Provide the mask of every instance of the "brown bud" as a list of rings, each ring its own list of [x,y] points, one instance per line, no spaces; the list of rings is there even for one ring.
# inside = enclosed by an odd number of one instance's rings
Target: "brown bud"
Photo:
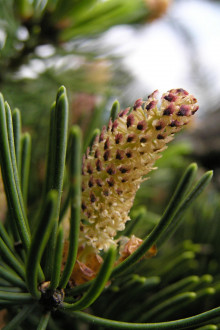
[[[141,98],[137,100],[136,100],[134,104],[133,109],[135,110],[140,107],[141,107],[141,106],[143,102],[142,98]]]
[[[134,120],[134,116],[135,115],[132,114],[128,115],[127,120],[127,128],[128,128],[134,124],[135,118]]]

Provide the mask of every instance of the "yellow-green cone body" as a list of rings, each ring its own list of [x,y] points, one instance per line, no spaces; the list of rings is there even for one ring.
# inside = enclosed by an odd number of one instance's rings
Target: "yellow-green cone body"
[[[81,222],[80,243],[91,246],[96,250],[107,250],[111,244],[115,244],[114,237],[118,231],[123,230],[126,222],[130,219],[128,215],[133,203],[135,195],[145,175],[152,170],[155,162],[161,155],[159,154],[166,148],[166,144],[173,139],[173,135],[189,122],[191,117],[198,109],[197,100],[191,95],[183,89],[173,89],[162,95],[161,107],[157,108],[157,91],[150,95],[147,101],[137,100],[131,109],[128,108],[120,112],[113,124],[110,120],[107,130],[104,126],[100,135],[95,140],[91,149],[89,149],[83,159],[82,174],[82,217],[85,221]]]

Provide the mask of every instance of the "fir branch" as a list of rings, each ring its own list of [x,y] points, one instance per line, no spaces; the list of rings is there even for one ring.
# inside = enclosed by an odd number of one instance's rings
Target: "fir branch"
[[[81,132],[79,128],[75,126],[73,126],[70,132],[71,140],[72,141],[71,146],[70,153],[71,151],[70,160],[70,192],[71,214],[70,222],[69,241],[69,246],[67,259],[66,263],[60,282],[59,287],[65,288],[70,277],[76,260],[78,247],[79,228],[80,224],[81,206]]]
[[[5,279],[6,280],[10,283],[16,286],[20,287],[24,289],[26,289],[26,287],[25,283],[20,276],[19,276],[14,272],[8,268],[6,268],[5,264],[3,268],[3,266],[0,266],[0,274],[1,278]]]
[[[21,116],[20,112],[17,108],[13,110],[12,115],[13,124],[14,138],[14,142],[16,158],[18,170],[19,175],[20,175],[21,161],[21,123]]]
[[[15,157],[11,158],[11,155],[14,155],[14,151],[12,142],[13,140],[12,135],[9,144],[8,128],[7,121],[9,125],[10,124],[9,120],[10,116],[8,107],[4,105],[4,101],[2,95],[0,95],[0,121],[1,125],[0,130],[0,143],[1,147],[0,152],[0,158],[4,184],[6,190],[6,194],[11,214],[13,217],[14,225],[18,230],[25,249],[28,250],[30,243],[30,231],[28,226],[26,217],[24,213],[24,208],[22,203],[22,198],[20,190],[19,181],[17,176],[16,180],[14,175],[17,173]],[[8,115],[6,120],[6,110]]]
[[[50,136],[48,156],[47,171],[47,175],[45,191],[46,193],[52,189],[56,190],[58,194],[58,198],[56,208],[56,220],[48,245],[46,249],[45,262],[45,274],[46,278],[51,278],[53,266],[55,255],[54,255],[57,236],[57,230],[59,218],[60,207],[63,184],[64,171],[66,154],[67,144],[68,115],[68,102],[65,88],[62,85],[59,89],[57,94],[56,105],[52,107],[51,114],[51,121]]]
[[[51,290],[55,290],[59,285],[60,280],[61,268],[62,261],[63,255],[64,236],[64,232],[62,227],[60,226],[58,230],[56,245],[55,254],[56,258],[55,259],[54,266],[53,266],[54,268],[52,272],[50,287]]]
[[[135,329],[146,330],[159,330],[164,329],[168,330],[175,329],[186,329],[192,327],[196,327],[202,324],[215,318],[220,316],[220,307],[218,307],[203,313],[190,317],[173,321],[156,323],[133,323],[123,322],[106,319],[78,311],[70,312],[66,311],[65,313],[70,316],[78,318],[83,321],[90,323],[97,326],[101,326],[112,329],[124,329],[131,330]]]
[[[45,204],[44,213],[33,236],[30,249],[28,256],[26,268],[26,273],[27,283],[28,289],[34,298],[40,298],[40,293],[38,289],[38,279],[39,269],[41,258],[47,242],[48,241],[55,222],[57,220],[56,218],[58,195],[56,191],[51,191],[48,195]],[[42,273],[40,280],[41,283],[44,279]]]
[[[21,176],[21,187],[24,203],[26,207],[27,204],[28,189],[29,177],[30,170],[31,150],[31,138],[29,134],[27,133],[26,133],[22,136],[21,141]]]

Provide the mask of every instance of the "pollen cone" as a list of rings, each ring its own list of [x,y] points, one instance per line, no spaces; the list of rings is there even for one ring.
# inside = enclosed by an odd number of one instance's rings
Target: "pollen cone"
[[[197,100],[191,95],[183,89],[173,89],[162,95],[160,107],[156,106],[158,102],[157,97],[158,92],[156,91],[149,96],[147,101],[137,100],[132,108],[128,108],[120,112],[114,122],[110,121],[107,128],[104,126],[100,134],[95,140],[91,149],[88,149],[86,154],[83,158],[82,173],[82,219],[80,237],[80,245],[87,245],[93,247],[96,251],[101,250],[107,250],[111,244],[116,244],[114,237],[117,232],[125,229],[125,224],[129,219],[129,212],[132,206],[137,191],[142,181],[146,180],[145,176],[152,170],[156,160],[161,157],[161,152],[167,148],[166,144],[173,139],[174,133],[178,132],[185,125],[189,122],[192,116],[198,109]]]

